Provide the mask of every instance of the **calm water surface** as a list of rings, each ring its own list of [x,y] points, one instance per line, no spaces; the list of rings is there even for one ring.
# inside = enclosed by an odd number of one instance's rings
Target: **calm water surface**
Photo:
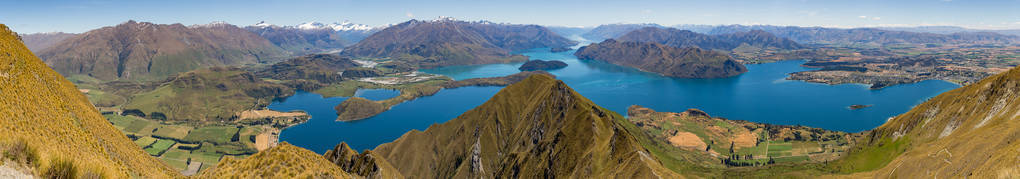
[[[890,117],[907,111],[913,106],[940,93],[959,87],[955,84],[943,81],[930,80],[912,84],[899,85],[871,91],[866,85],[855,84],[831,85],[784,80],[788,73],[812,69],[799,66],[806,61],[797,60],[763,64],[747,65],[749,72],[735,77],[718,79],[682,79],[670,78],[615,65],[587,60],[578,60],[572,55],[573,51],[552,53],[546,48],[517,52],[535,59],[566,61],[568,68],[549,71],[577,91],[599,105],[624,115],[629,105],[641,105],[660,111],[680,112],[690,108],[698,108],[712,115],[730,119],[790,125],[803,125],[841,131],[858,132],[879,126]],[[433,124],[447,121],[472,108],[483,103],[502,87],[467,87],[442,91],[434,96],[424,97],[395,106],[390,110],[372,118],[350,122],[337,122],[334,107],[346,98],[324,98],[316,94],[301,92],[294,96],[271,104],[270,109],[283,111],[300,110],[308,112],[312,117],[309,122],[286,129],[282,132],[280,140],[321,153],[344,140],[357,150],[371,149],[380,144],[391,141],[412,129],[423,130]],[[448,67],[424,70],[423,72],[446,75],[456,79],[503,76],[519,72],[517,68],[522,63]],[[387,90],[361,90],[358,95],[369,99],[380,100],[396,96],[398,92]],[[847,109],[852,104],[869,104],[873,107],[856,110]]]

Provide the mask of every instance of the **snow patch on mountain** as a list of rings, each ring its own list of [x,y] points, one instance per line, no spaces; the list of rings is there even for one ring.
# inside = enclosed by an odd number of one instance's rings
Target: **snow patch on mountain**
[[[359,24],[353,23],[346,21],[342,22],[326,24],[318,22],[308,22],[300,24],[294,27],[298,29],[307,30],[330,29],[334,31],[366,31],[374,29],[369,26],[363,24]]]

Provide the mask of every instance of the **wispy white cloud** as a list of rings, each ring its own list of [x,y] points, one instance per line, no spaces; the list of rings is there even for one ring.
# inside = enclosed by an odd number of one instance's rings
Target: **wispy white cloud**
[[[406,12],[405,15],[406,17],[410,18],[414,18],[414,14],[410,12]]]

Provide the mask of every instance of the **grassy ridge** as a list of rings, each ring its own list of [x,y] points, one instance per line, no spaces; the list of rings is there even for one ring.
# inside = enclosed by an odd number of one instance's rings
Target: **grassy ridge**
[[[126,178],[130,176],[139,176],[151,178],[169,178],[177,175],[170,167],[149,156],[102,117],[82,93],[72,84],[37,58],[19,41],[18,36],[4,25],[0,25],[0,48],[7,55],[0,55],[0,64],[9,64],[0,66],[0,144],[25,142],[27,148],[31,148],[38,163],[31,164],[36,174],[55,174],[61,172],[78,176],[102,176],[114,178]]]

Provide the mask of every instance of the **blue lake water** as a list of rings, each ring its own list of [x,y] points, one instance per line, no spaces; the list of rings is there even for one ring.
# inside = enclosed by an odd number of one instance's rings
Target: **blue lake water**
[[[832,85],[785,80],[788,73],[812,69],[799,66],[806,61],[794,60],[763,64],[747,65],[749,72],[735,77],[716,79],[684,79],[670,78],[625,67],[589,60],[579,60],[572,55],[573,51],[552,53],[546,48],[517,52],[536,59],[565,61],[569,67],[549,71],[574,89],[597,104],[621,114],[626,114],[626,108],[631,105],[641,105],[660,111],[680,112],[690,108],[696,108],[706,111],[711,115],[730,119],[789,125],[800,125],[852,132],[857,132],[874,128],[885,122],[888,118],[902,113],[929,98],[960,86],[949,82],[932,80],[871,90],[866,85],[856,84]],[[390,110],[372,118],[350,122],[337,122],[334,107],[346,98],[324,98],[316,94],[301,92],[283,101],[272,103],[268,108],[281,111],[300,110],[308,112],[312,117],[311,121],[287,129],[282,132],[280,140],[321,153],[344,140],[357,150],[371,149],[380,144],[392,141],[412,129],[423,130],[433,124],[447,121],[484,102],[497,92],[502,87],[467,87],[440,91],[436,96],[424,97],[395,106]],[[423,70],[427,73],[446,75],[456,79],[503,76],[519,72],[517,68],[522,63],[447,67]],[[395,96],[394,92],[386,90],[377,91],[367,90],[358,94],[369,99],[380,100]],[[852,111],[847,107],[854,104],[869,104],[874,106]]]
[[[573,51],[550,53],[547,48],[518,52],[534,59],[559,60],[569,64],[566,68],[549,71],[581,94],[599,105],[624,115],[629,105],[640,105],[660,111],[681,112],[689,108],[698,108],[712,115],[731,119],[789,125],[803,125],[841,131],[857,132],[874,128],[885,122],[888,118],[907,111],[915,105],[940,93],[960,87],[956,84],[937,80],[930,80],[912,84],[897,85],[877,90],[870,90],[867,85],[857,84],[832,85],[785,80],[788,73],[811,70],[800,66],[805,60],[794,60],[771,63],[747,65],[749,72],[734,77],[715,79],[685,79],[671,78],[626,67],[590,60],[579,60],[572,55]],[[422,70],[423,72],[446,75],[456,79],[503,76],[519,72],[516,68],[519,64],[460,66]],[[874,106],[852,111],[847,107],[854,104],[869,104]]]
[[[341,97],[322,98],[319,94],[304,92],[300,92],[283,100],[271,103],[267,108],[279,111],[291,111],[298,110],[306,112],[313,117],[307,122],[286,129],[281,132],[280,140],[314,151],[321,154],[330,149],[342,141],[346,142],[355,150],[373,149],[380,144],[392,141],[411,130],[423,130],[432,124],[444,122],[458,116],[462,113],[483,103],[496,93],[502,87],[464,87],[448,90],[443,90],[432,96],[424,97],[393,106],[390,110],[370,118],[356,121],[342,122],[335,121],[337,115],[334,107],[347,98]]]

